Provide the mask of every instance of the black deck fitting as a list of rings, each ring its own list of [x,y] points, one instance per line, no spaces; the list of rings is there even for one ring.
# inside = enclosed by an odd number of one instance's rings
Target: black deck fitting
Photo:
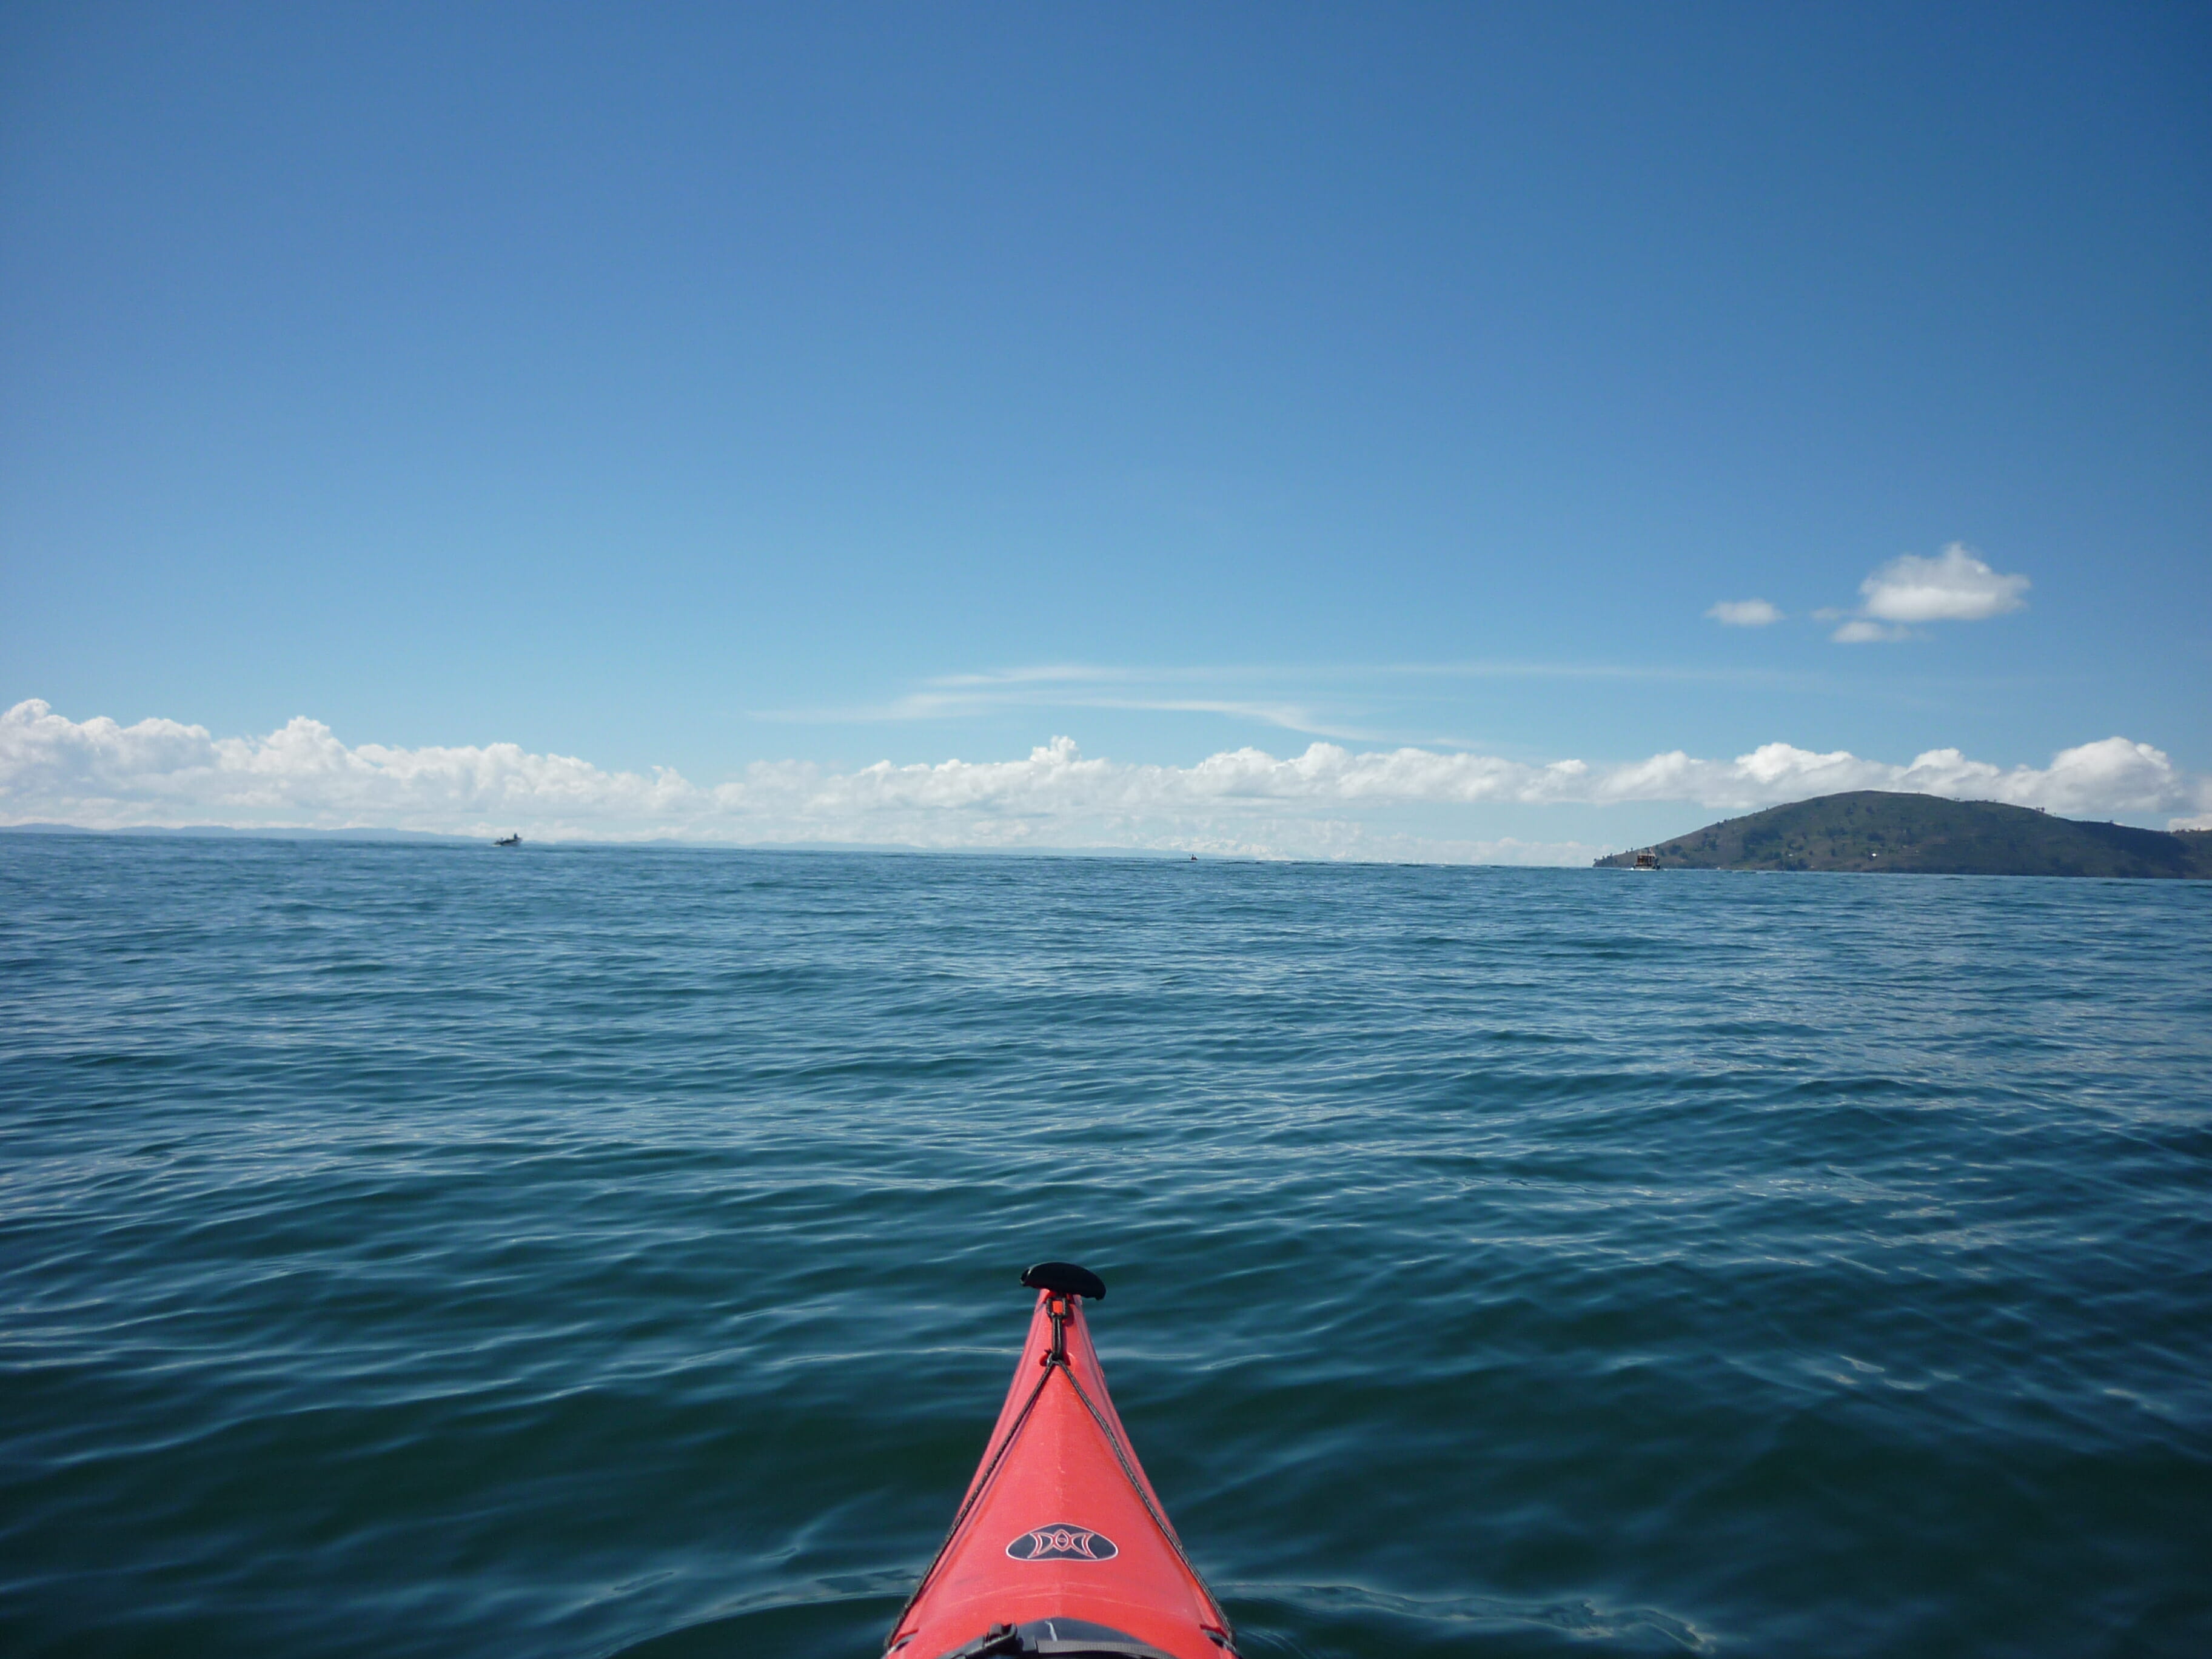
[[[1079,1296],[1089,1300],[1102,1300],[1107,1291],[1103,1282],[1097,1275],[1076,1264],[1049,1261],[1032,1266],[1021,1273],[1020,1283],[1028,1287]]]

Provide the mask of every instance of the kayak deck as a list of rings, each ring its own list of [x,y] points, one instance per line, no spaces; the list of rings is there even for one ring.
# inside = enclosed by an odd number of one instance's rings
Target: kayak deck
[[[988,1445],[944,1543],[886,1640],[886,1659],[985,1659],[985,1656],[1054,1655],[1068,1659],[1234,1659],[1230,1625],[1188,1560],[1134,1453],[1113,1405],[1084,1320],[1083,1296],[1054,1283],[1104,1287],[1084,1271],[1048,1263],[1024,1278],[1041,1285],[1024,1350]]]

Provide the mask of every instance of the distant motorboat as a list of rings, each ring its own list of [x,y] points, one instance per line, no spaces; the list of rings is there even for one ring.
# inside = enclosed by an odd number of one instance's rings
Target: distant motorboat
[[[511,833],[505,837],[495,840],[495,846],[503,848],[513,848],[520,846],[522,839],[519,833]]]
[[[1647,851],[1637,853],[1635,859],[1633,867],[1638,871],[1648,870],[1655,871],[1660,868],[1657,856],[1654,853]]]

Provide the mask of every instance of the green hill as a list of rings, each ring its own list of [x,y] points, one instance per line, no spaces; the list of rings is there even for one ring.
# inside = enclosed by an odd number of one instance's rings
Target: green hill
[[[1595,860],[1600,867],[1633,867],[1639,851],[1653,854],[1660,868],[2212,878],[2212,831],[2166,832],[2051,817],[2039,811],[1988,802],[1960,802],[1916,793],[1861,791],[1823,796],[1717,823],[1668,842]]]

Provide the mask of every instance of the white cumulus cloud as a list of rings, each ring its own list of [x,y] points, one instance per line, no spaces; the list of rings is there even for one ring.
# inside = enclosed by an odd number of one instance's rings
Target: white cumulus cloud
[[[1765,599],[1753,598],[1746,600],[1717,602],[1705,613],[1709,617],[1729,626],[1756,627],[1770,625],[1784,619],[1784,613]]]
[[[1888,562],[1862,581],[1863,610],[1867,617],[1902,624],[1982,620],[2021,609],[2031,581],[2024,575],[1999,574],[1961,544],[1954,542],[1932,559],[1905,554]]]
[[[1109,846],[1316,857],[1401,857],[1492,862],[1577,862],[1594,850],[1577,843],[1501,840],[1413,841],[1375,817],[1407,807],[1680,803],[1735,811],[1844,789],[1882,788],[2004,801],[2088,815],[2212,812],[2212,781],[2182,772],[2158,749],[2117,737],[2060,751],[2047,768],[2000,767],[1942,748],[1900,765],[1772,742],[1730,760],[1699,758],[1678,750],[1621,764],[1566,759],[1544,763],[1410,747],[1358,752],[1324,741],[1284,758],[1252,747],[1218,752],[1188,767],[1123,763],[1085,756],[1063,736],[1015,760],[875,765],[841,773],[797,762],[757,763],[719,785],[697,785],[671,769],[610,772],[576,757],[530,753],[512,744],[410,749],[343,743],[322,723],[301,717],[264,737],[215,738],[205,728],[165,720],[74,721],[33,699],[0,714],[0,823],[57,822],[95,829],[220,823],[244,828],[386,828],[481,836],[514,828],[537,837],[899,843],[933,847]]]

